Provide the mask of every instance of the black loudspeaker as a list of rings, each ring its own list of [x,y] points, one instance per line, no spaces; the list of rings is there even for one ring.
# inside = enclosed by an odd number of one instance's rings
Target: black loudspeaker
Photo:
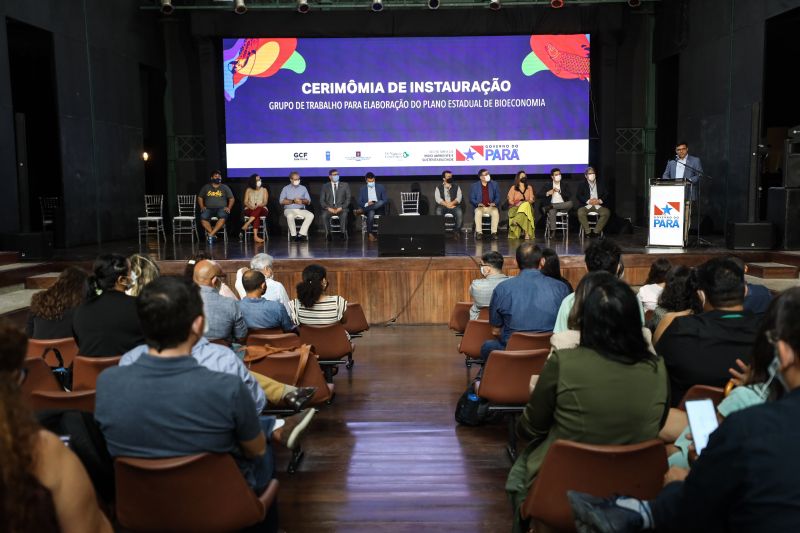
[[[784,153],[784,166],[783,164],[784,179],[783,186],[789,188],[796,187],[800,187],[800,138],[795,138],[785,140]]]
[[[378,256],[445,256],[445,236],[444,217],[421,215],[419,216],[383,216],[380,220],[379,230],[378,251]]]
[[[726,237],[726,243],[728,248],[733,249],[741,249],[764,250],[772,249],[774,245],[774,229],[772,223],[766,222],[753,223],[737,222],[729,222]]]
[[[791,189],[782,187],[773,187],[768,190],[767,218],[776,228],[778,246],[785,250],[795,250],[800,249],[800,188]]]
[[[49,231],[45,232],[27,232],[11,234],[4,234],[0,235],[0,248],[9,251],[19,251],[22,259],[47,259],[53,256],[53,233]]]

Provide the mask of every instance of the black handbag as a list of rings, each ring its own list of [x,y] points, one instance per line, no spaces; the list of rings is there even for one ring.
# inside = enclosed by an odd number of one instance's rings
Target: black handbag
[[[474,392],[473,386],[471,384],[458,400],[455,412],[455,419],[457,423],[468,426],[477,426],[483,424],[488,417],[488,412],[489,402],[478,397]]]

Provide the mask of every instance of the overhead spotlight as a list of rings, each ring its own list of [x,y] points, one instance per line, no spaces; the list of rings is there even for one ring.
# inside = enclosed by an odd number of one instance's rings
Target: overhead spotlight
[[[308,3],[308,0],[297,0],[297,11],[300,13],[308,13],[310,9],[310,7]]]
[[[551,0],[550,4],[552,8],[558,9],[564,7],[564,0]]]
[[[383,7],[383,0],[373,0],[371,6],[371,10],[374,12],[378,12],[382,11]]]
[[[247,11],[247,7],[245,4],[245,0],[234,0],[234,12],[237,14],[241,15],[246,13]]]
[[[171,0],[161,0],[161,12],[165,15],[171,15],[174,10],[174,8]]]
[[[488,7],[493,10],[499,10],[501,7],[501,1],[499,0],[491,0],[489,1],[489,5]]]
[[[440,1],[438,0],[427,0],[427,5],[429,9],[434,10],[438,9],[440,5]]]
[[[627,4],[628,2],[629,7],[634,8],[639,7],[641,4],[641,0],[628,0]]]

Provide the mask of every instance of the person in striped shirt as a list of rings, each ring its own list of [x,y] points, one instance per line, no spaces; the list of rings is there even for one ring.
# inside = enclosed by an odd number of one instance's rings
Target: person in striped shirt
[[[339,295],[327,295],[326,292],[329,286],[326,269],[322,265],[312,264],[303,269],[302,280],[297,286],[297,297],[288,303],[291,320],[298,325],[326,325],[340,322],[347,307],[347,301]]]

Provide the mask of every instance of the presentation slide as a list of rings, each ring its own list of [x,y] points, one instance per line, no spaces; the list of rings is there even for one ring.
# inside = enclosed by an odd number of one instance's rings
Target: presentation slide
[[[256,172],[265,177],[286,178],[292,169],[309,176],[322,176],[335,167],[345,176],[362,176],[369,170],[380,176],[412,176],[437,175],[447,168],[458,174],[472,174],[484,166],[496,174],[513,173],[522,168],[529,173],[548,173],[553,166],[567,173],[582,172],[588,163],[590,52],[589,34],[461,37],[329,38],[251,38],[223,39],[223,77],[225,105],[227,177],[245,177]]]

